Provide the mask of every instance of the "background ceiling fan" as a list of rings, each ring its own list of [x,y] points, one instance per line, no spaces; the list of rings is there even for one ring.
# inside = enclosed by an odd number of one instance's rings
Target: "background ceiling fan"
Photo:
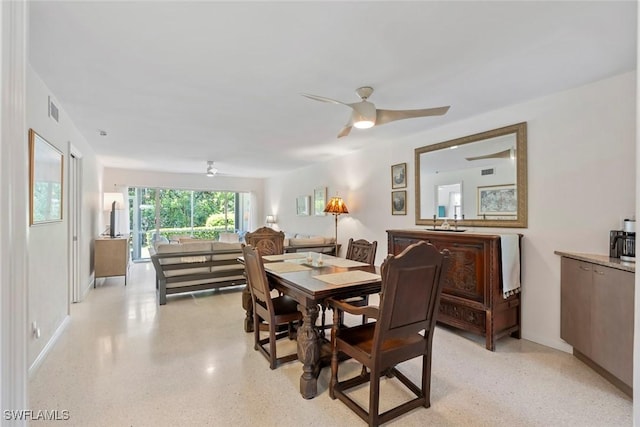
[[[361,102],[351,103],[346,103],[329,98],[310,94],[301,94],[308,98],[319,101],[344,105],[353,109],[352,114],[348,122],[338,135],[338,138],[343,137],[348,135],[353,127],[364,129],[403,119],[443,115],[449,110],[450,106],[434,108],[409,110],[394,110],[376,109],[375,105],[367,100],[374,90],[370,87],[366,86],[357,89],[356,92],[361,99]]]
[[[498,159],[502,158],[509,159],[515,159],[515,148],[510,148],[499,152],[483,155],[471,157],[464,158],[468,161],[471,161],[485,159]]]

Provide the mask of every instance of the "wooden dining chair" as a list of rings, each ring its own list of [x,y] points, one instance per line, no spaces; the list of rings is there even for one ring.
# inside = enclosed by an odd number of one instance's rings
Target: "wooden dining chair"
[[[350,238],[348,244],[346,256],[346,259],[362,262],[370,265],[374,264],[376,254],[377,246],[377,241],[369,242],[363,239],[354,240],[353,238]]]
[[[362,262],[370,265],[374,265],[377,247],[377,241],[369,242],[363,239],[359,239],[355,241],[350,237],[346,255],[346,259]],[[369,297],[368,295],[363,295],[346,301],[352,305],[361,306],[368,306]],[[366,323],[366,316],[363,315],[363,323]]]
[[[364,239],[359,239],[354,241],[354,239],[350,237],[348,244],[346,256],[345,258],[351,260],[366,263],[370,265],[374,265],[377,248],[377,241],[370,242]],[[364,295],[360,296],[355,296],[344,301],[355,306],[365,306],[369,304],[369,295]],[[366,323],[368,318],[364,315],[362,317],[362,323]],[[344,319],[342,315],[339,321],[343,322]]]
[[[251,294],[253,305],[253,325],[268,324],[268,338],[260,338],[261,327],[254,327],[254,349],[259,351],[269,360],[270,368],[274,369],[281,363],[297,359],[297,352],[285,356],[277,357],[276,340],[286,337],[293,339],[293,323],[302,321],[302,313],[297,310],[297,301],[287,296],[281,295],[276,297],[272,297],[260,252],[250,245],[244,245],[243,252],[248,285],[251,289]],[[287,325],[286,330],[278,331],[278,325]]]
[[[280,255],[284,253],[284,232],[275,230],[268,227],[261,227],[252,232],[247,232],[244,237],[245,243],[252,246],[258,250],[262,256],[273,255]],[[252,299],[250,293],[250,287],[246,287],[243,291],[242,296],[242,308],[246,311],[246,316],[244,322],[244,328],[245,332],[254,332],[253,309]]]
[[[422,241],[411,245],[397,256],[389,255],[381,267],[382,289],[379,308],[371,306],[356,307],[342,301],[329,299],[329,303],[334,310],[334,320],[332,330],[332,351],[330,393],[332,399],[338,398],[371,426],[377,426],[420,406],[430,407],[431,351],[439,301],[449,263],[449,251],[440,252],[432,245]],[[397,379],[415,394],[415,398],[379,414],[380,390],[380,377],[386,375],[390,381]],[[339,353],[345,354],[366,367],[361,374],[347,380],[338,381]],[[422,368],[421,387],[417,386],[395,367],[398,363],[422,356]],[[370,381],[368,411],[349,397],[345,391]],[[341,311],[368,316],[376,321],[348,328],[340,326],[338,317]]]
[[[245,243],[252,246],[258,250],[262,256],[273,255],[279,255],[284,253],[284,232],[275,230],[268,227],[262,227],[252,232],[247,232],[245,235]]]

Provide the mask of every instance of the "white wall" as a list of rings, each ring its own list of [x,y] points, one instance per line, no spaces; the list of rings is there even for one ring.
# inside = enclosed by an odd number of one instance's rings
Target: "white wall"
[[[27,150],[25,134],[26,50],[27,8],[26,1],[0,2],[0,193],[0,287],[0,409],[27,408],[27,282],[27,198],[28,190],[27,179],[28,173]],[[26,424],[14,420],[11,424],[18,425]],[[0,421],[3,426],[11,421]]]
[[[28,128],[32,128],[42,137],[61,151],[64,158],[63,221],[29,226],[28,237],[29,262],[28,267],[28,317],[29,323],[36,321],[41,331],[41,336],[38,340],[31,336],[28,345],[29,365],[33,364],[69,313],[69,277],[68,264],[69,248],[68,205],[69,195],[68,163],[70,144],[82,154],[82,218],[80,248],[81,285],[86,294],[91,284],[91,258],[93,238],[98,234],[99,184],[98,178],[102,168],[97,162],[94,152],[76,128],[60,103],[55,101],[59,109],[59,123],[48,117],[48,96],[55,97],[31,67],[27,67],[27,87],[25,144]]]
[[[407,177],[414,176],[414,148],[526,121],[528,125],[528,156],[529,228],[517,230],[523,234],[523,338],[566,351],[571,349],[560,337],[560,260],[553,250],[608,254],[608,231],[621,227],[620,218],[635,214],[635,72],[617,76],[585,86],[491,112],[386,144],[380,144],[357,153],[305,168],[292,173],[267,179],[265,189],[265,213],[278,214],[278,226],[285,231],[333,235],[333,217],[296,217],[295,212],[295,199],[297,195],[312,194],[315,187],[327,186],[331,197],[337,190],[346,202],[351,214],[339,217],[339,241],[345,244],[349,237],[378,240],[379,246],[376,262],[381,263],[387,252],[387,229],[416,228],[414,220],[414,180],[408,179],[408,216],[391,216],[391,200],[390,165],[407,162]]]

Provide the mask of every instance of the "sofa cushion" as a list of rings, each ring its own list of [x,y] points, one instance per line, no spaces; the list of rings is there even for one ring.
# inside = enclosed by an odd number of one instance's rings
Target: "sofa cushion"
[[[234,242],[224,242],[215,241],[211,242],[211,248],[213,251],[224,250],[236,250],[242,252],[242,244],[238,242],[232,243]]]
[[[237,233],[231,232],[220,232],[218,241],[220,242],[229,243],[239,243],[240,241],[240,237]]]
[[[190,243],[194,242],[203,243],[208,243],[215,242],[215,240],[209,239],[202,239],[191,237],[182,237],[178,238],[178,243]]]

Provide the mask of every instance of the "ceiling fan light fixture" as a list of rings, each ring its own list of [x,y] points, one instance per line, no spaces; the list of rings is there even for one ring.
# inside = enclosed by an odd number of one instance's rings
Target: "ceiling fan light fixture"
[[[376,117],[376,110],[375,105],[371,103],[366,101],[362,101],[362,102],[351,105],[353,109],[352,120],[353,126],[359,129],[365,129],[373,127],[375,125]]]
[[[213,161],[208,161],[207,163],[207,167],[206,176],[209,177],[213,177],[217,174],[218,170],[217,169],[213,167]]]
[[[368,120],[360,120],[362,121],[358,121],[354,122],[353,126],[359,129],[365,129],[373,127],[376,124],[372,121]]]

